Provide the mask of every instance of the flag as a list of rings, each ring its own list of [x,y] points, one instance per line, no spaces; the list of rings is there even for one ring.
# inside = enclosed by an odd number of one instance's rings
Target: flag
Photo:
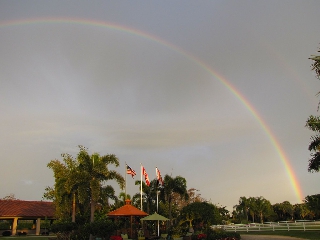
[[[142,174],[144,175],[147,186],[150,186],[150,183],[148,175],[144,167],[142,167]]]
[[[156,172],[158,183],[161,185],[163,185],[163,180],[160,173],[159,169],[156,167]]]
[[[132,168],[127,165],[126,164],[127,174],[130,174],[132,177],[133,179],[134,177],[136,174],[136,173]]]

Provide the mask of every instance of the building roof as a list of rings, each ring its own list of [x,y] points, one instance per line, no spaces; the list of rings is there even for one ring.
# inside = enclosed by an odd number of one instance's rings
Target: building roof
[[[53,204],[52,202],[40,201],[32,201],[12,200],[0,200],[0,217],[44,217],[53,218],[55,213],[55,209]]]
[[[107,214],[107,216],[113,217],[120,216],[147,216],[148,214],[146,212],[142,211],[135,207],[131,205],[130,200],[126,200],[126,204],[123,206]]]

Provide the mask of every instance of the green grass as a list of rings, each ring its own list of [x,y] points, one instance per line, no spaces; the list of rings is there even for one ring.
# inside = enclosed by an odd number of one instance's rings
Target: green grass
[[[315,240],[319,240],[320,238],[320,231],[258,231],[256,232],[244,232],[240,233],[241,237],[243,235],[274,235],[283,236],[287,236],[305,239]]]
[[[3,240],[20,240],[18,239],[25,240],[50,240],[47,238],[53,238],[56,236],[30,236],[26,235],[28,236],[4,236],[6,237],[0,236],[0,239]]]

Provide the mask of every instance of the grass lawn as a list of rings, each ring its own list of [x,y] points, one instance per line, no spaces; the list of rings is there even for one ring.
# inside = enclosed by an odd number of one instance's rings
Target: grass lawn
[[[314,240],[319,240],[320,238],[320,232],[319,230],[317,231],[266,231],[248,232],[243,232],[239,234],[242,235],[272,235],[287,236],[299,238]]]
[[[18,239],[25,240],[50,240],[47,238],[55,238],[55,236],[4,236],[6,237],[0,236],[0,239],[3,240],[20,240]]]

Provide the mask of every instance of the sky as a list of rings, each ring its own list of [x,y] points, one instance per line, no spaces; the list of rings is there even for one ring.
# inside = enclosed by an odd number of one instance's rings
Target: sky
[[[319,1],[272,0],[268,1],[187,1],[69,1],[1,0],[0,5],[0,167],[0,198],[13,194],[20,200],[41,200],[46,187],[54,185],[53,171],[46,166],[52,160],[62,160],[61,153],[68,153],[76,157],[79,144],[88,147],[89,153],[114,154],[119,158],[120,167],[114,168],[127,179],[126,192],[132,196],[139,191],[139,186],[134,185],[134,180],[140,180],[140,166],[145,167],[150,179],[156,178],[155,167],[159,169],[162,175],[181,176],[187,180],[187,189],[195,188],[204,199],[219,206],[226,206],[229,211],[238,203],[240,197],[264,197],[273,204],[288,201],[293,204],[301,203],[305,196],[320,193],[319,183],[320,173],[308,173],[308,144],[313,133],[304,126],[309,115],[319,115],[318,108],[320,83],[311,69],[312,61],[308,58],[320,49]],[[125,173],[125,163],[137,172],[135,179]],[[120,190],[114,181],[109,181],[119,195]]]

